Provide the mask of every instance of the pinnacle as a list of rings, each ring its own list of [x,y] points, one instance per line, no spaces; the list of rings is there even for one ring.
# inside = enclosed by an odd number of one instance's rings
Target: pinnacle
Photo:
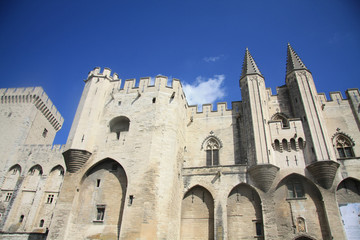
[[[291,46],[289,42],[288,44],[287,51],[287,56],[286,71],[286,75],[295,70],[307,69],[303,62],[302,62],[300,58]]]
[[[242,73],[240,79],[241,79],[245,76],[251,74],[257,74],[261,75],[261,73],[256,64],[247,47],[246,50],[242,69]]]

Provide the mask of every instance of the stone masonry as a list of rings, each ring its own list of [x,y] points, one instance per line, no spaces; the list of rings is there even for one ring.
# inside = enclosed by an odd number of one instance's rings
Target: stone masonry
[[[265,80],[248,49],[246,49],[240,81],[242,100],[230,104],[218,103],[215,111],[210,103],[203,105],[201,110],[188,104],[180,81],[174,78],[169,85],[167,77],[157,75],[153,85],[150,78],[141,78],[137,85],[135,79],[126,80],[122,86],[122,80],[107,68],[96,68],[88,75],[66,145],[62,146],[51,146],[56,133],[61,127],[63,119],[41,87],[32,88],[0,89],[0,127],[1,133],[0,150],[0,239],[45,239],[54,240],[137,239],[142,240],[165,239],[270,239],[356,239],[360,234],[360,225],[356,214],[360,214],[360,95],[359,89],[347,89],[345,98],[338,92],[331,92],[329,101],[323,93],[318,93],[311,73],[290,45],[288,45],[285,84],[277,88],[275,96],[266,85]]]

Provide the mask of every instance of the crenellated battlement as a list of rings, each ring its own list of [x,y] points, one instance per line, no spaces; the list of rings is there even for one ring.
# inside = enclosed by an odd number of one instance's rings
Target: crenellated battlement
[[[62,127],[64,120],[60,113],[45,92],[42,87],[28,87],[26,88],[6,88],[0,89],[1,100],[0,101],[1,104],[16,104],[31,103],[35,105],[42,113],[48,120],[57,131]]]
[[[203,104],[201,109],[203,110],[201,111],[197,111],[199,110],[198,105],[192,105],[188,106],[188,113],[189,111],[191,117],[200,118],[207,117],[226,116],[230,116],[234,114],[240,114],[241,108],[241,103],[242,102],[238,101],[236,102],[232,102],[232,108],[228,108],[226,102],[220,102],[216,103],[216,110],[214,110],[213,104]]]
[[[346,97],[345,99],[340,91],[330,92],[330,100],[328,100],[325,93],[319,93],[318,95],[319,101],[323,104],[334,102],[339,104],[344,101],[348,102],[351,97],[354,97],[359,99],[359,89],[355,88],[351,88],[353,89],[347,89],[345,93],[346,93]]]
[[[48,144],[46,145],[21,145],[23,146],[19,147],[19,151],[26,152],[42,152],[53,153],[57,152],[58,153],[62,153],[65,147],[65,143],[64,145],[54,145]]]
[[[101,67],[95,67],[94,70],[93,70],[89,72],[87,80],[84,81],[86,81],[93,77],[101,77],[109,79],[111,81],[122,81],[119,78],[117,73],[113,73],[112,77],[111,74],[111,69],[105,67],[101,73]]]

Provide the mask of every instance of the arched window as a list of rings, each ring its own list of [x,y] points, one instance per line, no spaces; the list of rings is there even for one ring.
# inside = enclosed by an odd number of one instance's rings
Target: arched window
[[[287,117],[283,114],[279,113],[276,113],[272,118],[272,120],[277,121],[281,121],[283,129],[284,128],[288,128],[289,126],[289,121]]]
[[[296,143],[294,138],[291,138],[290,141],[291,148],[292,150],[296,150]]]
[[[284,151],[288,151],[289,150],[288,147],[288,143],[286,139],[283,139],[282,142],[282,146]]]
[[[278,139],[277,138],[274,142],[275,146],[275,150],[280,152],[281,151],[280,148],[280,143]]]
[[[335,142],[334,144],[337,150],[337,151],[339,158],[350,158],[355,156],[352,148],[354,144],[351,140],[350,138],[343,134],[338,134],[335,138]]]
[[[130,121],[127,117],[122,116],[114,118],[110,122],[110,132],[115,132],[116,134],[117,139],[120,139],[120,133],[123,132],[127,132],[129,131]]]
[[[302,138],[298,138],[298,144],[300,149],[304,149],[304,140]]]
[[[206,153],[206,166],[220,165],[219,164],[219,153],[220,145],[218,141],[214,138],[210,138],[206,143],[205,147]]]

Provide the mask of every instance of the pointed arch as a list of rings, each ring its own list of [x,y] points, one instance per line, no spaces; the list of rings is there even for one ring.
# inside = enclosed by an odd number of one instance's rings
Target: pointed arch
[[[89,168],[83,176],[80,182],[79,193],[74,208],[78,213],[71,222],[71,226],[72,231],[78,231],[80,237],[87,238],[91,237],[86,235],[89,233],[84,229],[89,228],[93,229],[92,233],[101,236],[99,237],[112,235],[117,238],[120,236],[120,232],[128,183],[127,176],[123,167],[116,161],[110,158],[106,158],[98,162]],[[79,232],[79,226],[86,226]]]
[[[9,168],[1,188],[2,191],[6,190],[13,191],[15,188],[18,180],[21,174],[21,166],[18,164],[16,164]]]
[[[281,121],[282,124],[282,128],[288,128],[290,127],[289,122],[289,117],[283,113],[275,113],[271,118],[272,121]]]
[[[233,239],[237,238],[246,239],[256,238],[259,239],[263,239],[264,236],[263,231],[263,222],[262,213],[261,200],[259,195],[255,189],[249,185],[245,183],[240,183],[232,189],[228,196],[227,203],[227,213],[228,235],[228,239]],[[243,231],[239,231],[239,229],[244,229]]]
[[[55,166],[50,170],[49,176],[50,175],[55,172],[58,172],[60,176],[61,175],[64,175],[65,172],[64,167],[59,164]]]
[[[278,220],[276,223],[280,234],[284,234],[284,238],[289,239],[294,239],[299,234],[303,234],[303,230],[310,235],[315,237],[318,239],[328,239],[330,236],[329,226],[326,218],[324,206],[322,200],[323,198],[321,192],[315,184],[305,176],[295,173],[291,173],[283,178],[277,185],[274,195],[274,199],[277,199],[274,207],[276,216]]]
[[[210,192],[206,189],[200,185],[196,185],[187,191],[184,196],[182,201],[181,216],[181,239],[214,239],[214,200]]]
[[[12,172],[10,173],[13,174],[13,175],[17,173],[20,175],[21,175],[21,169],[22,169],[20,165],[18,164],[17,164],[13,165],[13,166],[9,168],[8,172]]]
[[[29,169],[29,170],[27,174],[30,175],[36,175],[34,174],[42,175],[43,173],[43,167],[42,169],[41,165],[37,164],[33,166]]]
[[[353,152],[353,147],[355,144],[352,138],[348,135],[342,132],[337,132],[339,133],[334,134],[332,140],[333,140],[333,144],[336,150],[336,153],[338,158],[350,158],[355,157],[354,150]]]
[[[209,135],[211,136],[206,137],[203,142],[201,146],[201,149],[204,149],[206,153],[206,166],[215,166],[220,164],[220,156],[219,152],[222,147],[222,143],[220,139],[217,137],[213,135]]]
[[[336,191],[336,198],[344,228],[346,234],[349,240],[354,234],[354,229],[360,229],[360,224],[358,220],[357,222],[360,212],[360,181],[357,179],[349,177],[342,180],[339,184]]]

